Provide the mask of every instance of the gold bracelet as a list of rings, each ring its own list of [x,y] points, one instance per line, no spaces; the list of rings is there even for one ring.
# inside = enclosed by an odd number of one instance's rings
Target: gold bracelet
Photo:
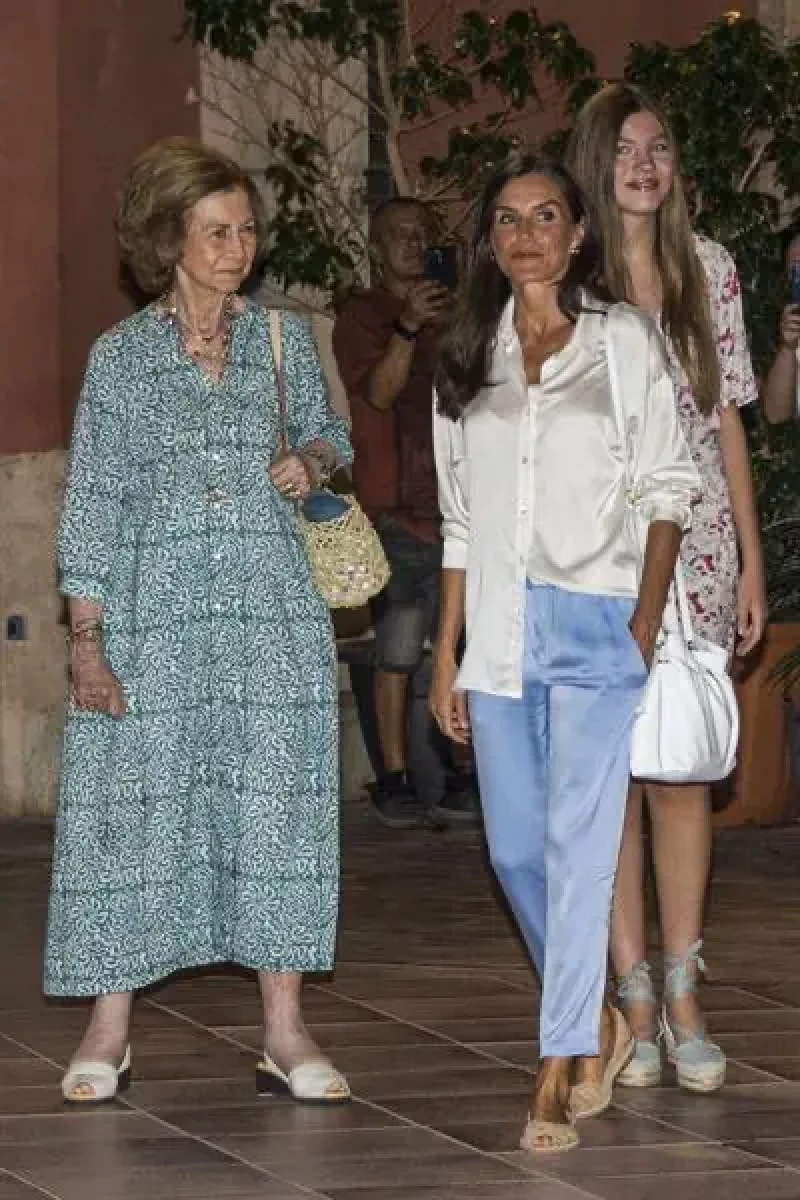
[[[82,642],[102,644],[104,637],[104,631],[102,623],[96,622],[92,624],[82,625],[73,630],[67,631],[66,638],[67,643],[70,648]]]

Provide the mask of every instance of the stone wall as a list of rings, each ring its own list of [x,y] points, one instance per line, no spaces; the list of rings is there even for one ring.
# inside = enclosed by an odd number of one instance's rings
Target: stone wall
[[[64,631],[61,601],[56,588],[54,538],[62,486],[64,454],[57,450],[38,454],[0,457],[0,510],[4,516],[0,528],[0,609],[5,625],[0,643],[0,778],[3,815],[39,814],[53,811],[59,761],[66,680]],[[24,629],[8,629],[18,615],[24,622]],[[11,633],[25,633],[21,640],[7,636]]]

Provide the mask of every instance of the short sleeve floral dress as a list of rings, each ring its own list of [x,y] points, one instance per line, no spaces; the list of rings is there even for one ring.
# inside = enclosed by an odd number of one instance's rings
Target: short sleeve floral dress
[[[704,488],[693,510],[691,527],[683,540],[681,554],[693,619],[699,633],[732,654],[736,630],[736,597],[739,573],[737,540],[729,490],[721,453],[719,412],[715,410],[708,418],[702,415],[696,406],[689,381],[673,354],[672,361],[676,377],[677,402],[681,424]],[[740,285],[734,261],[723,246],[699,235],[694,242],[708,281],[712,324],[720,368],[720,407],[749,405],[757,400],[757,387],[753,371],[743,317]]]

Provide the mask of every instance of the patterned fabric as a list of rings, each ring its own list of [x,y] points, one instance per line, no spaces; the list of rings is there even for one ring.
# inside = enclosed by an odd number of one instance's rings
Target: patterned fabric
[[[228,368],[219,384],[207,377],[183,351],[174,325],[154,305],[123,322],[95,343],[77,415],[58,546],[63,592],[103,602],[110,662],[124,685],[129,714],[121,721],[70,707],[66,730],[45,965],[45,991],[60,996],[135,990],[179,969],[227,960],[264,970],[326,971],[332,964],[338,896],[338,766],[335,651],[328,610],[314,587],[292,509],[272,485],[267,470],[279,446],[279,418],[266,314],[250,303],[234,320]],[[292,446],[324,438],[349,462],[346,426],[328,406],[313,338],[303,320],[287,314],[283,332]]]
[[[739,569],[736,534],[729,491],[721,454],[719,412],[705,418],[698,410],[687,378],[673,355],[673,366],[676,372],[678,410],[684,434],[703,483],[703,491],[693,511],[691,528],[683,540],[681,554],[696,631],[731,653],[734,646],[736,623],[736,597]],[[755,402],[758,394],[743,319],[740,284],[733,259],[723,246],[698,235],[694,241],[708,280],[712,322],[720,366],[720,408],[733,404],[740,407]]]

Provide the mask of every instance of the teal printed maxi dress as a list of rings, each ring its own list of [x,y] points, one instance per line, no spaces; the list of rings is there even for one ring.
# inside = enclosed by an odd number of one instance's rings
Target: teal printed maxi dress
[[[174,323],[154,305],[102,335],[93,348],[76,420],[59,541],[62,591],[103,603],[108,658],[124,689],[129,712],[122,720],[70,707],[67,720],[46,949],[45,992],[54,995],[86,996],[139,989],[178,970],[227,960],[265,971],[320,971],[332,967],[338,900],[338,728],[335,650],[329,612],[314,585],[291,505],[272,485],[267,471],[280,446],[280,416],[266,312],[250,302],[233,320],[229,361],[221,382],[212,381],[184,352]],[[330,408],[311,331],[302,319],[285,313],[283,340],[292,448],[321,438],[334,445],[342,462],[352,457],[345,424]]]

